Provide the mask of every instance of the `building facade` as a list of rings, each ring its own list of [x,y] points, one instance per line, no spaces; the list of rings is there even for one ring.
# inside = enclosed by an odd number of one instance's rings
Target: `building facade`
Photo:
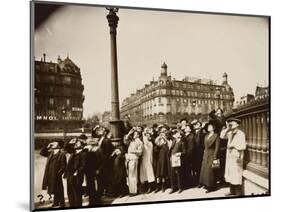
[[[238,106],[243,105],[255,100],[255,96],[251,94],[247,94],[243,96],[242,96],[239,101],[236,102],[236,106]]]
[[[179,119],[184,118],[190,119],[197,118],[201,120],[207,119],[208,113],[212,110],[219,108],[223,109],[224,111],[228,111],[232,109],[234,100],[234,96],[232,88],[228,83],[228,77],[226,73],[223,74],[223,81],[221,85],[218,85],[211,80],[199,79],[191,78],[187,77],[182,80],[178,80],[172,79],[171,75],[167,75],[167,66],[164,62],[161,68],[161,73],[157,81],[152,80],[149,84],[145,84],[144,88],[138,90],[123,100],[121,108],[121,117],[128,115],[133,125],[134,124],[147,124],[160,123],[172,125],[176,123]]]
[[[79,67],[67,56],[67,58],[63,60],[58,56],[57,63],[46,61],[46,54],[40,61],[35,61],[35,88],[34,92],[35,122],[35,132],[48,132],[57,131],[68,129],[74,130],[82,127],[83,119],[83,105],[84,97],[83,92],[84,88]]]
[[[265,87],[257,86],[256,89],[255,94],[255,98],[256,100],[260,99],[264,99],[268,97],[269,95],[269,87]]]

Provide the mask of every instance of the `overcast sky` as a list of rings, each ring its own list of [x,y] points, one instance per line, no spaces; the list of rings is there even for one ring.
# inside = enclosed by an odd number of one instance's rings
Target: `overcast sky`
[[[188,76],[213,79],[220,85],[224,71],[229,75],[229,83],[233,88],[236,99],[247,93],[254,94],[257,84],[268,85],[268,22],[266,18],[187,13],[126,9],[120,9],[118,15],[120,19],[117,30],[118,67],[119,71],[119,86],[120,106],[123,99],[143,86],[151,80],[159,76],[161,64],[165,61],[168,66],[168,73],[172,74],[172,78],[181,79]],[[66,6],[56,12],[35,31],[35,56],[39,61],[45,51],[48,60],[56,61],[59,54],[63,60],[68,55],[80,67],[85,90],[84,113],[85,117],[96,112],[102,112],[111,108],[110,81],[110,50],[109,29],[106,17],[108,12],[105,8],[78,6]]]

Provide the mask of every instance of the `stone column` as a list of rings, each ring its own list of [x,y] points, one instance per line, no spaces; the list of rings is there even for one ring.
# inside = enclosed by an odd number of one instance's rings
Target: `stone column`
[[[262,113],[262,142],[261,140],[262,144],[262,161],[261,165],[265,167],[269,166],[268,165],[267,156],[268,152],[267,145],[268,140],[267,123],[267,113],[265,112],[266,113]]]
[[[110,29],[110,40],[111,62],[111,103],[112,107],[111,116],[112,120],[110,122],[111,126],[111,130],[113,134],[113,137],[115,141],[120,141],[123,137],[123,123],[120,119],[119,102],[118,80],[118,75],[117,54],[117,48],[116,37],[117,31],[116,31],[119,19],[119,17],[115,14],[118,12],[118,8],[108,8],[106,9],[110,11],[106,17],[107,18]]]
[[[248,140],[249,141],[248,146],[249,156],[249,160],[250,162],[253,161],[253,138],[252,131],[253,133],[252,126],[252,121],[251,116],[247,116],[247,119],[248,131],[245,133],[248,133],[248,135],[247,134],[245,135],[248,136]]]
[[[262,141],[262,133],[261,118],[261,114],[257,114],[257,119],[256,117],[257,123],[257,149],[256,147],[257,151],[257,164],[261,165],[262,153],[261,151],[262,147],[261,143]]]
[[[250,138],[249,127],[248,116],[246,116],[245,119],[245,129],[244,127],[245,131],[244,132],[246,137],[247,147],[248,156],[247,160],[249,160],[250,162],[251,156],[251,142],[249,138]]]
[[[251,115],[252,131],[252,162],[255,163],[256,163],[257,153],[257,149],[256,151],[257,144],[256,140],[257,136],[256,137],[257,128],[257,124],[256,117],[254,114],[252,117]]]

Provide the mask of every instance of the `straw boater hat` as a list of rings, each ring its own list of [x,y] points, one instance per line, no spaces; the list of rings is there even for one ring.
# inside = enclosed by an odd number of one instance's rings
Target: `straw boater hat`
[[[197,125],[195,124],[200,123],[199,120],[195,119],[191,122],[191,125]]]
[[[238,124],[242,123],[241,122],[241,120],[233,117],[232,117],[228,119],[227,120],[228,124],[230,122],[236,122]]]

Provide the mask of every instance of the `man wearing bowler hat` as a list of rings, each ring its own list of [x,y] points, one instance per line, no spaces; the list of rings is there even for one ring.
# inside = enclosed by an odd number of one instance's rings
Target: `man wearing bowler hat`
[[[241,185],[242,185],[243,162],[244,152],[246,149],[246,142],[245,135],[243,131],[239,129],[239,126],[241,121],[239,119],[233,118],[229,118],[226,122],[226,128],[222,130],[220,137],[223,139],[227,139],[227,152],[226,156],[225,175],[225,179],[230,185],[230,192],[225,196],[231,196],[233,195],[238,196],[242,195],[242,189]]]

